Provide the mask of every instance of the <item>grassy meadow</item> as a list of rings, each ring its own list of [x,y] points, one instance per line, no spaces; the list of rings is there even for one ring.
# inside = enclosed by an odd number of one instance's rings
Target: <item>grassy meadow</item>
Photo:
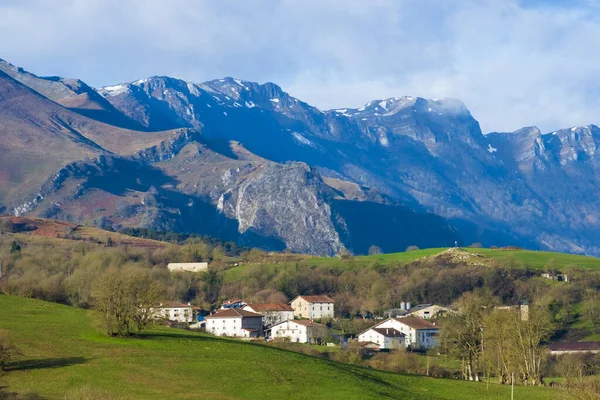
[[[139,338],[110,338],[103,335],[98,315],[91,311],[30,299],[0,295],[0,329],[6,331],[20,351],[19,357],[10,364],[8,372],[0,377],[0,386],[9,391],[23,394],[34,393],[49,399],[97,398],[102,399],[274,399],[467,399],[510,399],[510,387],[494,384],[474,383],[384,372],[338,363],[270,347],[163,327],[154,327]],[[550,388],[515,387],[515,399],[566,399],[566,392]]]
[[[541,251],[523,250],[511,250],[480,248],[460,248],[466,251],[479,254],[489,259],[505,264],[513,264],[519,267],[528,267],[535,270],[543,271],[547,263],[552,260],[558,270],[563,270],[571,267],[589,269],[600,269],[600,258],[571,254]],[[344,258],[336,257],[305,257],[297,261],[320,269],[337,270],[357,270],[365,268],[372,268],[378,266],[400,266],[427,257],[435,256],[449,249],[447,248],[430,248],[404,252]],[[285,261],[273,263],[267,260],[261,263],[266,268],[275,272],[295,267],[297,262]],[[227,270],[225,276],[226,281],[234,281],[240,279],[246,265],[241,265]]]

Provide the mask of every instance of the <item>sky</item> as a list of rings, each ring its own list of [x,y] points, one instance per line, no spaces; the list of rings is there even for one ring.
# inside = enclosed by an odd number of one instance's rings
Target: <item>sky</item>
[[[197,82],[229,76],[260,82],[275,82],[292,95],[322,109],[358,107],[371,100],[407,95],[430,98],[451,97],[463,101],[481,125],[484,132],[517,130],[522,127],[536,125],[545,133],[561,128],[600,122],[600,0],[198,0],[0,0],[0,57],[35,74],[79,78],[96,87],[131,81],[154,75],[166,75]]]

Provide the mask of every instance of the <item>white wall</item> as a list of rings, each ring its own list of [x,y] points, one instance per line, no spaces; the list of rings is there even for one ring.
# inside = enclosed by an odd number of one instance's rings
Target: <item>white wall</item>
[[[315,341],[317,337],[322,337],[325,335],[326,331],[325,327],[315,326],[307,326],[296,323],[292,321],[288,321],[272,327],[271,334],[271,338],[288,338],[291,342],[298,343],[311,343]]]
[[[405,334],[405,346],[430,348],[438,345],[438,339],[437,334],[440,330],[436,329],[422,329],[416,330],[406,325],[395,319],[389,319],[376,326],[379,328],[393,328]]]
[[[241,317],[215,318],[206,317],[206,331],[217,336],[242,337],[250,337],[249,331],[244,331],[243,328],[256,330],[256,336],[262,336],[263,333],[262,328],[262,318],[258,317],[247,317],[243,318]]]
[[[272,311],[262,312],[254,310],[251,306],[244,306],[243,309],[247,311],[254,312],[259,314],[264,315],[264,324],[267,326],[273,325],[285,321],[294,319],[294,311]]]
[[[400,337],[387,337],[382,334],[371,329],[365,332],[358,336],[358,340],[362,342],[372,342],[378,344],[380,349],[396,349],[405,348],[404,339]]]
[[[334,303],[309,303],[301,298],[296,298],[291,304],[292,308],[294,308],[294,316],[301,318],[315,319],[332,318],[334,317]]]
[[[174,307],[172,308],[160,308],[155,311],[157,317],[162,318],[166,318],[169,320],[181,322],[193,322],[193,311],[191,307]]]
[[[224,336],[237,337],[242,336],[242,316],[235,318],[206,318],[206,328],[207,332],[211,333],[217,336]]]
[[[204,271],[208,269],[208,263],[204,262],[197,263],[169,263],[167,268],[171,271],[182,271],[197,272]]]

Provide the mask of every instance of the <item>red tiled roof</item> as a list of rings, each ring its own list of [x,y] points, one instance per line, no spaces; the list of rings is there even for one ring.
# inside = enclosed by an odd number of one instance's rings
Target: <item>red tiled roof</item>
[[[553,351],[600,351],[600,342],[596,341],[591,341],[587,342],[555,342],[550,344],[550,350]]]
[[[210,316],[206,316],[207,319],[214,318],[228,318],[251,317],[263,317],[262,315],[241,309],[230,308],[232,309],[227,309],[219,310]]]
[[[301,298],[305,300],[310,303],[334,303],[334,300],[329,297],[330,296],[323,295],[319,295],[309,296],[301,295],[296,298]]]
[[[410,316],[402,318],[395,318],[395,320],[404,324],[412,328],[417,330],[424,329],[439,329],[434,324],[426,320]]]
[[[251,307],[254,311],[258,312],[265,311],[263,312],[272,311],[294,311],[294,309],[290,306],[286,304],[268,303],[265,303],[261,304],[247,304],[247,307]]]

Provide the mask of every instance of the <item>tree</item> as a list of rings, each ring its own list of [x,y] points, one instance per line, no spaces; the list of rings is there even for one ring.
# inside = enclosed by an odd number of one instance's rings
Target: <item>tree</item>
[[[7,333],[0,330],[0,371],[4,371],[12,359],[16,352],[16,349]]]
[[[519,313],[505,310],[495,310],[484,317],[484,333],[483,342],[486,344],[484,348],[487,374],[489,376],[492,369],[500,384],[506,384],[510,383],[511,375],[516,369],[516,363],[514,355],[511,351],[511,347],[509,343],[512,339],[514,326],[518,323]]]
[[[213,268],[209,268],[202,276],[202,280],[204,284],[204,293],[205,295],[204,300],[210,303],[213,304],[218,300],[220,293],[222,285],[222,278],[218,271]]]
[[[581,307],[582,309],[582,316],[591,323],[595,326],[600,324],[600,297],[596,290],[591,290],[587,292]]]
[[[545,308],[538,306],[530,306],[527,320],[523,321],[519,319],[515,322],[514,330],[511,336],[513,339],[510,343],[513,351],[517,356],[520,373],[521,377],[525,384],[536,385],[541,385],[541,378],[542,364],[545,359],[547,353],[545,348],[540,345],[549,339],[553,331],[553,326],[548,312]]]
[[[483,351],[483,331],[484,327],[483,322],[485,313],[488,308],[490,301],[482,296],[470,292],[464,294],[458,301],[460,312],[454,315],[448,316],[445,320],[440,331],[440,337],[442,349],[447,353],[452,355],[461,360],[463,367],[463,378],[466,380],[479,380],[480,365],[479,364],[480,357]]]
[[[373,245],[369,247],[368,252],[369,255],[379,255],[383,253],[382,249],[379,246]]]
[[[123,336],[141,332],[146,326],[156,318],[153,308],[157,305],[164,294],[162,285],[152,279],[147,272],[136,270],[124,270],[111,267],[101,275],[94,285],[93,292],[94,304],[97,309],[104,314],[106,331],[107,335],[114,335]]]

